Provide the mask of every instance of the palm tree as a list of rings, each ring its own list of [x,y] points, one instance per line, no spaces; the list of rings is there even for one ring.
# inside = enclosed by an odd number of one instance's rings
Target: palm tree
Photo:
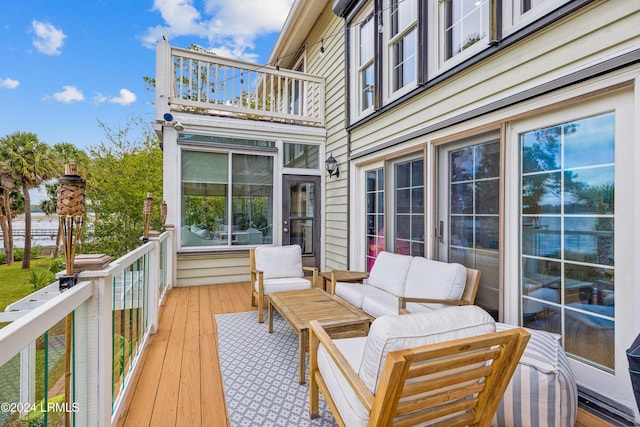
[[[0,197],[2,204],[0,207],[0,228],[2,229],[3,237],[3,245],[6,256],[5,261],[7,265],[13,265],[14,261],[13,242],[13,228],[12,219],[13,215],[11,207],[11,193],[15,187],[15,182],[4,165],[5,162],[0,162],[0,187],[2,187],[2,196]]]
[[[31,203],[29,190],[38,187],[44,181],[56,176],[56,164],[53,160],[50,147],[39,140],[36,134],[29,132],[16,132],[0,140],[0,157],[5,159],[5,168],[14,179],[20,183],[25,205],[25,240],[24,255],[22,269],[29,269],[31,256]]]
[[[57,184],[54,182],[45,183],[46,192],[48,198],[41,201],[40,207],[45,215],[52,215],[56,214],[57,208]],[[56,242],[53,257],[56,258],[60,255],[60,247],[62,243],[61,229],[59,225],[56,236]]]

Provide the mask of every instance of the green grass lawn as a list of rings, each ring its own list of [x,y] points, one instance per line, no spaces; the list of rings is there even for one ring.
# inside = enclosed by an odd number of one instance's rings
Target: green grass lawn
[[[55,282],[55,277],[53,273],[49,272],[49,267],[53,260],[52,258],[32,259],[30,270],[22,270],[21,266],[22,262],[17,262],[12,266],[0,265],[0,311],[4,311],[6,306],[34,292],[32,285],[25,283],[29,280],[32,271],[37,274],[48,273],[51,279],[49,283]],[[0,328],[4,325],[0,323]]]

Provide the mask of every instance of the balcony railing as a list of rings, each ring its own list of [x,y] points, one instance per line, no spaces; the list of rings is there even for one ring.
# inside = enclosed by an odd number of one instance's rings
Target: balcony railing
[[[314,126],[324,126],[324,106],[325,92],[323,79],[304,73],[224,58],[210,54],[170,46],[166,40],[157,43],[156,84],[156,121],[163,122],[165,113],[178,111],[228,117],[233,117]]]
[[[50,285],[45,291],[26,299],[16,306],[23,310],[0,314],[0,321],[11,321],[0,333],[0,401],[5,405],[0,412],[0,426],[19,425],[39,425],[52,426],[63,425],[67,416],[72,425],[115,426],[122,412],[149,336],[156,331],[160,304],[165,293],[172,285],[173,231],[169,231],[113,262],[105,270],[80,272],[78,284],[63,293],[55,292],[56,284]],[[65,401],[65,381],[69,376],[70,398]],[[71,329],[65,327],[69,318]],[[71,339],[71,347],[67,343],[68,335]]]

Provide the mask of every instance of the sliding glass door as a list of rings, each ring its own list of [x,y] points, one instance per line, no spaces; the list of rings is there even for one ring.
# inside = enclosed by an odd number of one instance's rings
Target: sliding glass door
[[[480,286],[475,302],[493,315],[496,319],[500,318],[502,303],[499,273],[501,233],[500,220],[501,193],[500,188],[500,143],[498,134],[491,134],[440,147],[438,159],[438,214],[436,222],[437,256],[442,261],[459,263],[482,272]]]

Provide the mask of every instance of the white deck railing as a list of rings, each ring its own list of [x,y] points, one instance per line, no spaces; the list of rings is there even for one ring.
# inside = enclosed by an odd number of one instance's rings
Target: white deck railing
[[[229,117],[237,117],[258,120],[266,120],[305,125],[324,126],[324,110],[325,88],[323,79],[304,73],[224,58],[210,54],[170,46],[166,40],[157,43],[156,62],[156,120],[161,123],[165,113],[180,111]]]
[[[160,304],[166,291],[171,288],[175,275],[170,255],[174,250],[174,232],[164,233],[112,263],[105,270],[80,272],[77,286],[55,296],[48,295],[37,307],[3,317],[2,321],[13,321],[0,331],[0,402],[4,405],[0,411],[0,427],[30,417],[39,418],[40,425],[57,425],[68,412],[72,423],[79,426],[112,426],[117,424],[150,335],[156,331]],[[71,398],[68,405],[64,403],[64,371],[66,334],[64,324],[68,315],[72,315]]]

